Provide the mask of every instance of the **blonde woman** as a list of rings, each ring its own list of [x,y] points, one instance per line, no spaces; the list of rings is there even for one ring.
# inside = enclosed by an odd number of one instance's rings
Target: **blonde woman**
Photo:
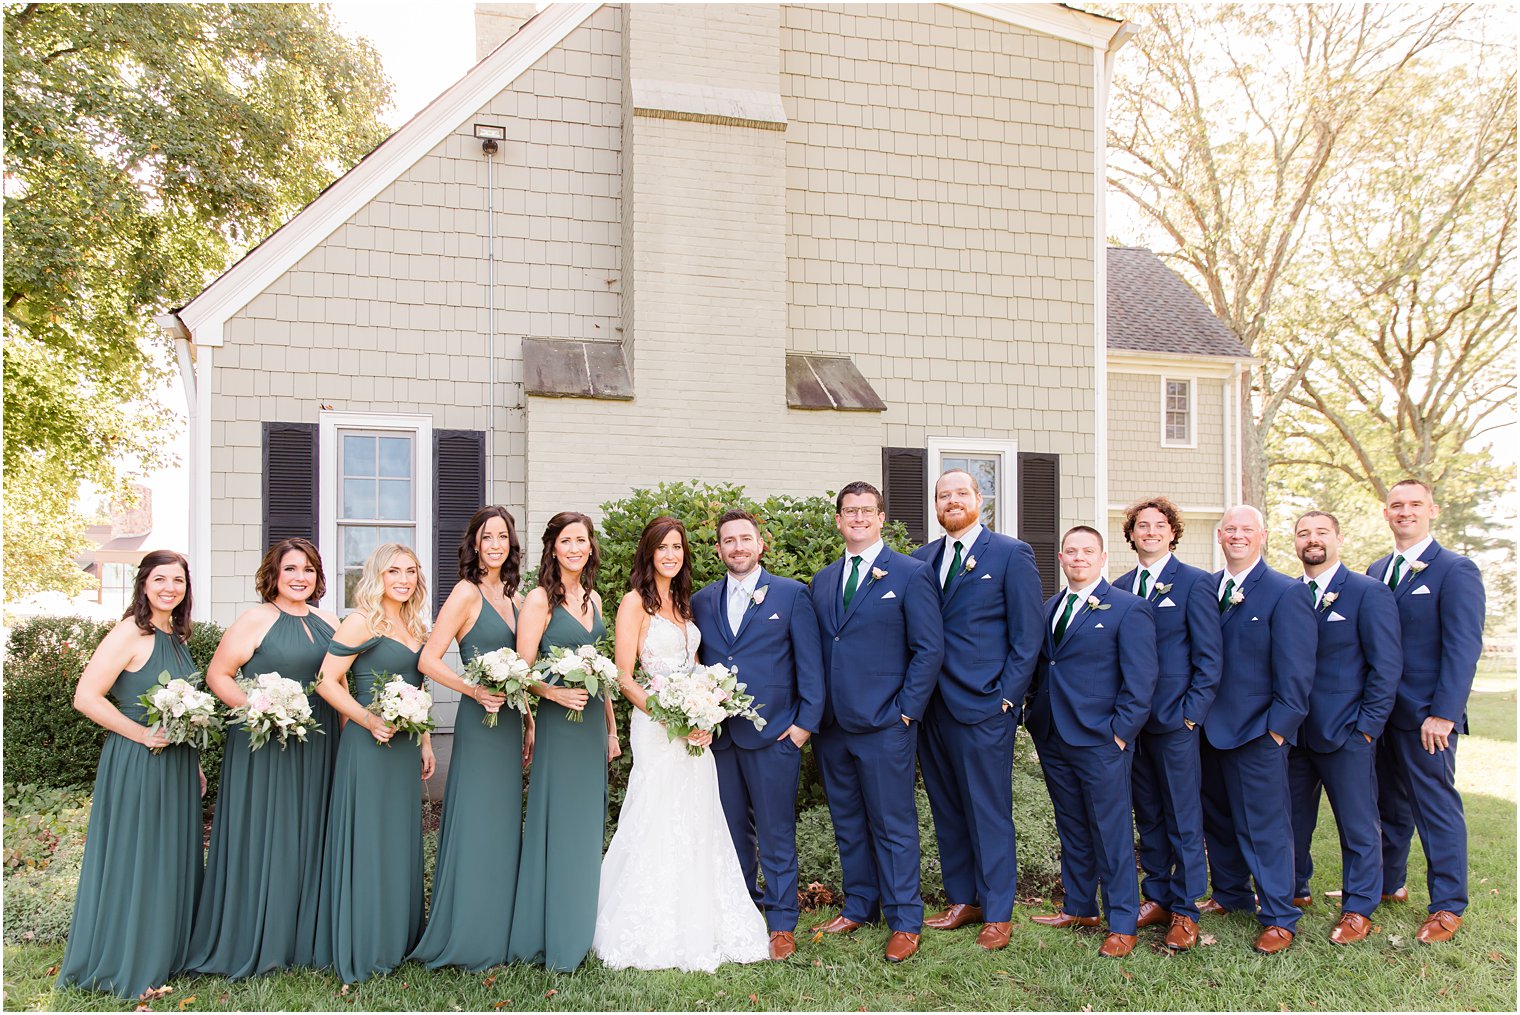
[[[435,760],[429,737],[423,736],[419,747],[365,708],[381,685],[395,675],[420,688],[419,655],[428,635],[425,619],[426,586],[416,554],[404,545],[386,542],[367,558],[354,594],[355,609],[338,627],[321,668],[317,691],[343,718],[330,804],[318,928],[318,965],[330,965],[347,984],[396,967],[419,940],[423,913],[422,880],[421,782],[432,776]]]

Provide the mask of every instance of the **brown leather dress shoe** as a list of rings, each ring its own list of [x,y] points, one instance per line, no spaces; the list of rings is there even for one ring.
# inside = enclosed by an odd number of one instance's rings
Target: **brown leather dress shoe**
[[[895,963],[901,962],[913,956],[918,950],[920,938],[919,934],[900,931],[895,931],[890,935],[885,949],[884,956],[887,961]]]
[[[1371,931],[1371,921],[1364,915],[1353,912],[1343,912],[1339,920],[1330,933],[1329,940],[1334,944],[1350,944],[1364,940]]]
[[[1096,916],[1090,917],[1075,916],[1062,911],[1055,914],[1039,914],[1032,917],[1032,921],[1041,925],[1059,929],[1071,927],[1090,927],[1099,926],[1100,918]]]
[[[1292,903],[1296,908],[1305,909],[1312,905],[1313,901],[1312,895],[1305,895],[1292,898]]]
[[[844,917],[842,914],[814,928],[817,931],[828,934],[843,934],[852,932],[864,925]]]
[[[953,930],[971,923],[983,921],[983,910],[975,905],[958,903],[950,906],[945,910],[932,916],[924,921],[925,926],[939,930]]]
[[[1171,914],[1164,907],[1152,900],[1145,898],[1140,907],[1137,922],[1137,929],[1170,923]]]
[[[1171,920],[1171,925],[1165,937],[1164,943],[1167,948],[1176,951],[1185,951],[1195,946],[1198,939],[1198,925],[1196,921],[1181,913],[1173,913]]]
[[[1099,955],[1111,958],[1123,958],[1130,954],[1138,941],[1138,935],[1129,935],[1111,932],[1107,936],[1099,950]]]
[[[976,944],[985,950],[994,951],[1004,949],[1009,943],[1011,935],[1011,922],[990,922],[985,924],[977,937]]]
[[[1386,902],[1403,903],[1408,901],[1409,894],[1406,886],[1402,886],[1391,893],[1381,894],[1381,901]]]
[[[771,931],[770,936],[769,949],[770,959],[778,961],[785,960],[794,954],[796,950],[794,934],[790,931]]]
[[[1200,914],[1211,915],[1224,915],[1231,911],[1220,905],[1211,895],[1198,905]]]
[[[1287,949],[1291,944],[1294,938],[1294,933],[1284,928],[1276,926],[1269,926],[1264,929],[1254,943],[1254,950],[1261,954],[1268,955],[1277,954]]]
[[[1417,940],[1423,943],[1439,943],[1451,941],[1463,922],[1461,917],[1451,911],[1437,911],[1428,916],[1417,933]]]

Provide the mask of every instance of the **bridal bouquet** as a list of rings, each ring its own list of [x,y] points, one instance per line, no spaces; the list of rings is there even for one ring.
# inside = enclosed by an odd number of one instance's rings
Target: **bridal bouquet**
[[[433,730],[435,725],[430,713],[432,698],[428,692],[410,684],[401,677],[382,673],[375,676],[377,689],[367,710],[377,715],[397,732],[407,734],[420,745],[422,735]]]
[[[191,744],[204,751],[221,736],[224,720],[217,712],[217,702],[214,696],[196,688],[193,674],[188,678],[171,678],[168,671],[160,673],[156,686],[138,698],[145,711],[144,719],[173,744]],[[156,755],[162,748],[153,748]]]
[[[230,710],[231,722],[243,724],[249,733],[249,747],[251,751],[259,750],[274,736],[283,751],[291,739],[305,743],[310,732],[322,732],[313,714],[306,689],[294,680],[282,677],[277,671],[238,681],[247,696],[245,703]]]
[[[691,670],[650,676],[646,706],[650,717],[664,725],[672,742],[697,730],[718,731],[719,724],[730,717],[752,721],[757,731],[764,728],[765,720],[758,715],[753,696],[746,693],[746,684],[737,681],[736,670],[717,664],[708,666],[698,665]],[[706,749],[687,743],[689,755],[700,757]]]
[[[527,687],[534,681],[532,668],[510,648],[505,647],[473,657],[466,666],[462,679],[469,685],[481,687],[489,693],[506,695],[505,707],[512,708],[526,716],[531,710],[533,698]],[[498,724],[499,712],[487,712],[483,720],[484,725],[493,728]]]
[[[615,663],[597,650],[595,645],[585,645],[573,651],[560,646],[552,647],[548,658],[539,661],[535,668],[547,682],[549,677],[556,677],[562,686],[584,689],[593,697],[603,693],[611,694],[618,687],[618,675]],[[584,713],[567,708],[565,717],[574,722],[584,722]]]

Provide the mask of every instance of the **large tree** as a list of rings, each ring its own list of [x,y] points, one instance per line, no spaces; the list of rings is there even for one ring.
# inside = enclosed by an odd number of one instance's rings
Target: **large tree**
[[[5,579],[8,600],[47,587],[79,587],[70,557],[81,546],[81,519],[72,506],[83,481],[117,492],[127,471],[158,460],[172,423],[150,397],[166,378],[171,357],[151,325],[153,313],[182,303],[377,144],[387,132],[378,115],[388,103],[390,86],[370,45],[343,37],[325,6],[298,4],[49,4],[6,4],[4,31],[5,208],[4,361]]]

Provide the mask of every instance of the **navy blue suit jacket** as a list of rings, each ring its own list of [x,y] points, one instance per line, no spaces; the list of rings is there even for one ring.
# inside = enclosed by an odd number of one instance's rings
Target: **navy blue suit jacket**
[[[1417,572],[1411,568],[1394,591],[1402,632],[1404,665],[1390,722],[1398,729],[1418,729],[1425,718],[1431,715],[1454,722],[1459,731],[1467,733],[1466,705],[1481,652],[1486,603],[1486,595],[1478,568],[1471,560],[1446,549],[1433,540],[1419,560],[1426,566]],[[1370,577],[1382,580],[1392,559],[1392,554],[1380,558],[1367,570]]]
[[[1309,711],[1301,729],[1301,745],[1324,754],[1341,748],[1353,734],[1364,734],[1374,740],[1380,736],[1392,709],[1402,667],[1399,623],[1393,593],[1372,578],[1350,572],[1342,565],[1324,591],[1318,613],[1317,669],[1309,701]]]
[[[1224,665],[1220,689],[1203,729],[1211,745],[1220,750],[1237,748],[1272,731],[1295,745],[1298,731],[1308,711],[1308,700],[1316,668],[1317,629],[1312,594],[1304,583],[1272,569],[1261,559],[1236,590],[1244,599],[1226,610],[1221,620]],[[1224,571],[1211,576],[1216,590],[1223,577]]]
[[[1046,739],[1058,734],[1063,742],[1076,746],[1097,746],[1111,743],[1116,735],[1131,748],[1147,717],[1158,676],[1158,667],[1153,607],[1138,597],[1101,580],[1090,594],[1108,609],[1093,608],[1086,602],[1078,603],[1060,645],[1055,644],[1052,627],[1058,610],[1064,610],[1064,593],[1047,600],[1043,612],[1045,629],[1027,725],[1033,734]]]
[[[944,656],[936,692],[955,721],[971,725],[999,714],[1005,700],[1020,710],[1032,678],[1042,639],[1039,576],[1032,551],[1026,542],[985,529],[964,555],[966,566],[939,595],[944,635]],[[912,556],[928,564],[936,585],[947,542],[941,539],[920,547]]]
[[[1209,573],[1182,562],[1173,554],[1146,595],[1154,610],[1160,673],[1145,730],[1154,734],[1182,729],[1185,719],[1202,725],[1213,704],[1222,674],[1222,637],[1214,582]],[[1120,577],[1114,584],[1126,591],[1133,589],[1139,567]]]
[[[905,715],[915,721],[922,718],[939,675],[943,653],[942,622],[933,573],[923,562],[884,547],[871,569],[863,575],[848,611],[843,606],[844,557],[818,571],[809,586],[821,638],[825,678],[824,727],[837,725],[846,732],[859,733],[886,729]]]
[[[699,661],[706,665],[721,664],[736,669],[738,677],[754,697],[767,726],[758,732],[747,719],[722,724],[730,736],[714,739],[715,749],[733,744],[750,750],[768,746],[794,724],[810,732],[817,732],[823,715],[824,687],[818,625],[806,586],[799,582],[770,574],[762,568],[755,590],[766,589],[761,604],[750,603],[740,621],[737,635],[729,628],[725,578],[700,589],[692,598],[694,619],[700,631]]]

